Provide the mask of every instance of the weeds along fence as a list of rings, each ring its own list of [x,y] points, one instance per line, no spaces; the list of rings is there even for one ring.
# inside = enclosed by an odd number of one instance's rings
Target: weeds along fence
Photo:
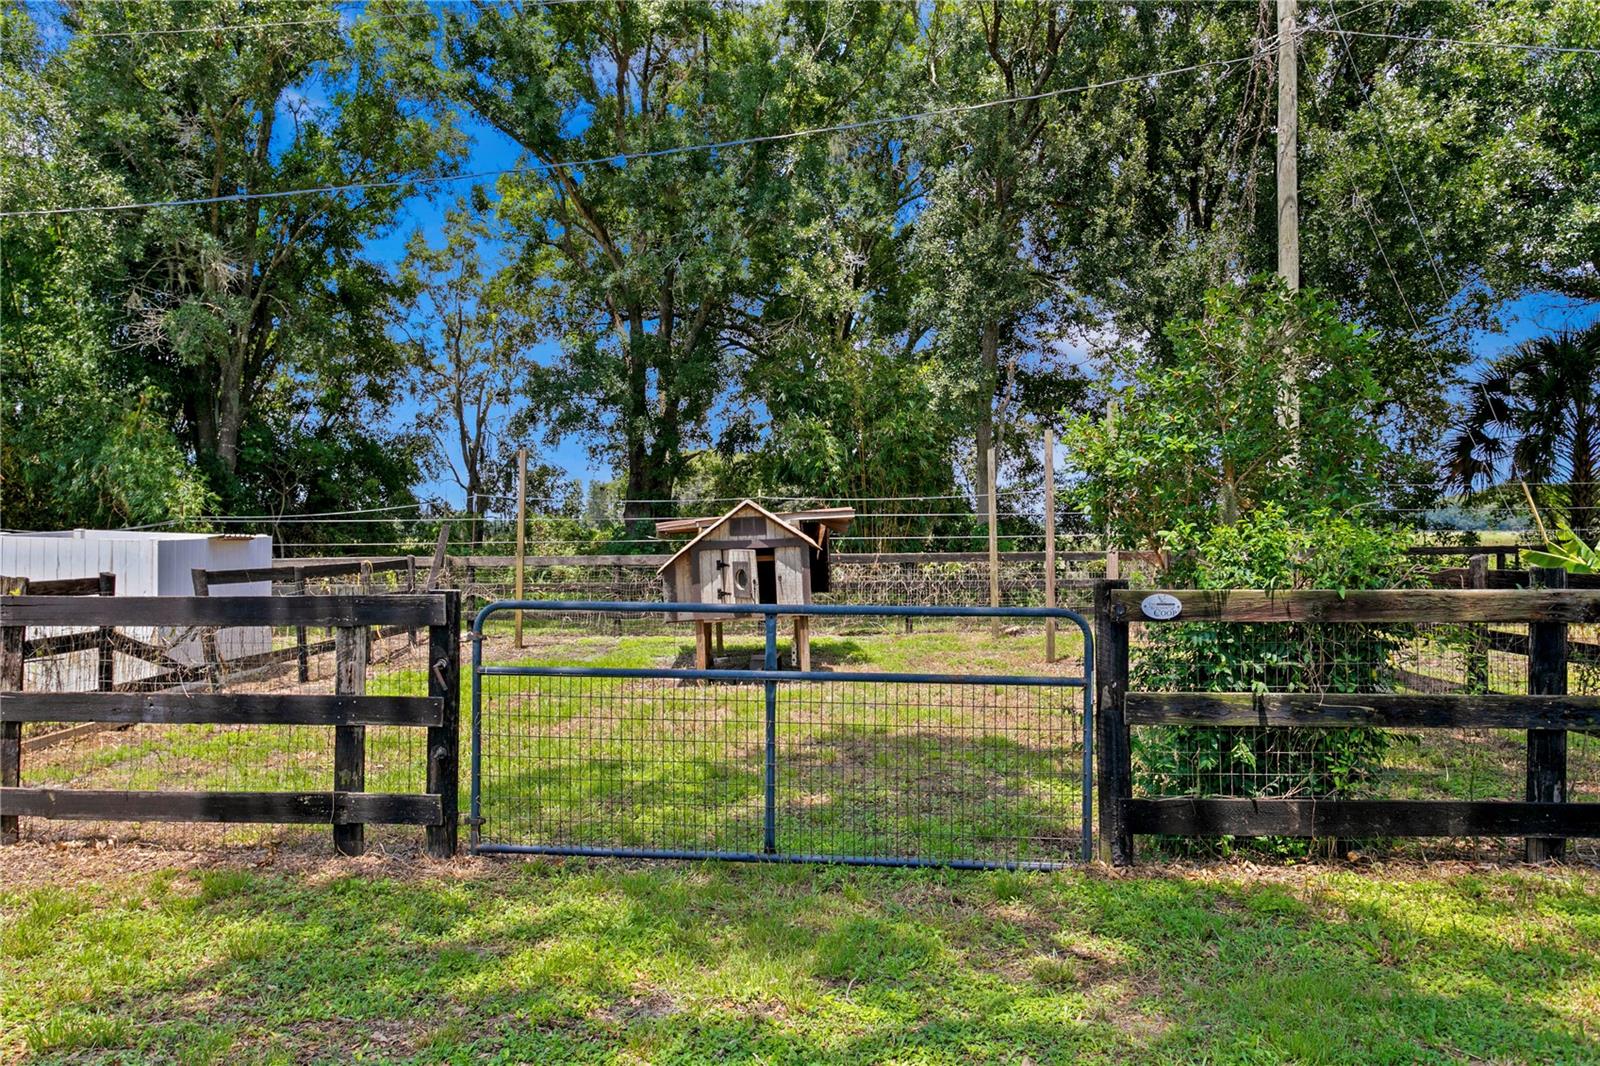
[[[1368,843],[1407,837],[1447,838],[1464,847],[1504,849],[1506,838],[1521,838],[1530,861],[1559,857],[1572,837],[1584,858],[1600,858],[1592,842],[1600,831],[1600,660],[1588,655],[1600,610],[1600,591],[1565,589],[1563,571],[1535,572],[1546,588],[1531,590],[1234,591],[1134,590],[1110,581],[1097,588],[1098,778],[1102,842],[1111,861],[1132,862],[1135,836],[1321,838]]]
[[[26,581],[14,580],[0,602],[0,834],[11,843],[28,823],[30,836],[49,836],[51,819],[95,823],[107,833],[126,832],[114,823],[141,822],[141,834],[166,823],[329,824],[339,851],[354,855],[365,848],[367,825],[424,826],[428,852],[443,856],[455,852],[460,698],[460,594],[121,597],[36,595]],[[29,668],[45,661],[88,653],[103,666],[93,685],[74,684],[82,670]],[[330,633],[327,639],[306,640],[305,632]]]

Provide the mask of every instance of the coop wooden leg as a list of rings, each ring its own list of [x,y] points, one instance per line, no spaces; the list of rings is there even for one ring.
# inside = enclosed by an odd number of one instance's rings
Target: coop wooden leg
[[[809,616],[795,616],[794,621],[794,647],[799,671],[809,671],[811,667],[809,635]]]
[[[695,626],[695,668],[703,670],[711,667],[711,656],[713,623],[702,622],[696,621]]]
[[[724,653],[724,624],[718,621],[715,625],[715,653],[720,656]]]

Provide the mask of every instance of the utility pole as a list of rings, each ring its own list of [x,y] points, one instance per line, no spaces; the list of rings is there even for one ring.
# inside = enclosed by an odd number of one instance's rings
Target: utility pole
[[[1291,291],[1298,291],[1300,275],[1297,146],[1297,0],[1277,0],[1278,64],[1278,104],[1276,138],[1277,237],[1278,241],[1277,272]],[[1279,422],[1290,437],[1289,463],[1298,461],[1299,398],[1298,373],[1291,349],[1285,362],[1284,379],[1279,405]]]
[[[515,577],[515,596],[519,601],[524,597],[526,509],[527,450],[525,446],[518,449],[516,556]],[[523,629],[523,613],[520,609],[515,612],[515,646],[519,648],[524,646]]]

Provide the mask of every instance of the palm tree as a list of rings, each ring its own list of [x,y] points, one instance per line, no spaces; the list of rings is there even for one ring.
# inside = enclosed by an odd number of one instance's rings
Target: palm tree
[[[1492,361],[1471,388],[1464,419],[1447,447],[1447,467],[1450,480],[1464,491],[1475,491],[1506,475],[1543,483],[1567,482],[1566,498],[1540,502],[1565,506],[1567,521],[1574,530],[1590,530],[1595,524],[1597,463],[1600,459],[1600,322],[1580,331],[1567,331],[1526,341]]]

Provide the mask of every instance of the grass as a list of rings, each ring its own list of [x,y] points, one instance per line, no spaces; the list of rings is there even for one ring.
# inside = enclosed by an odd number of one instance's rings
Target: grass
[[[1297,1062],[1600,1062],[1600,880],[1592,874],[1448,869],[1256,871],[1245,867],[1146,869],[1133,876],[882,871],[821,867],[464,861],[445,865],[322,861],[97,876],[0,894],[5,923],[0,1056],[39,1062],[571,1062],[620,1063]]]

